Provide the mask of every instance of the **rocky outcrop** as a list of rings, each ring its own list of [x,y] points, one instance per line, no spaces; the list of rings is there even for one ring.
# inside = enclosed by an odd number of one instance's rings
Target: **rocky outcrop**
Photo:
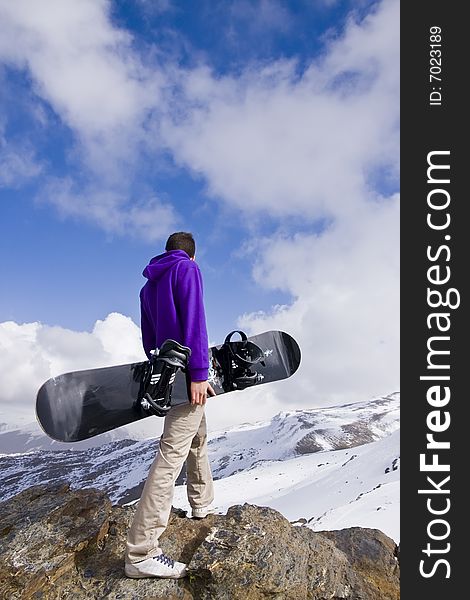
[[[32,487],[0,505],[0,597],[9,599],[74,600],[94,599],[125,600],[177,600],[259,600],[263,599],[302,600],[342,599],[347,600],[395,600],[399,598],[398,584],[399,570],[394,542],[377,530],[357,528],[319,533],[302,526],[294,526],[274,509],[246,505],[230,507],[226,515],[212,515],[201,521],[188,519],[183,511],[173,510],[167,530],[161,540],[163,550],[174,558],[189,563],[190,575],[183,580],[132,580],[125,577],[123,569],[123,555],[126,533],[134,513],[134,508],[113,506],[103,492],[91,489],[73,491],[66,485]]]

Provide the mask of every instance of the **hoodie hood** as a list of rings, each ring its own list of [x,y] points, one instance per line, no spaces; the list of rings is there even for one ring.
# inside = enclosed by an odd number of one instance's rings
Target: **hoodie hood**
[[[173,268],[179,263],[183,261],[187,261],[191,260],[186,252],[182,250],[171,250],[173,251],[168,251],[151,259],[150,263],[146,266],[143,272],[143,276],[152,281],[157,281],[166,273]]]

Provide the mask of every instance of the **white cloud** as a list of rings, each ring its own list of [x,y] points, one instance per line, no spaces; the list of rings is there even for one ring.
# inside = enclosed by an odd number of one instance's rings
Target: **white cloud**
[[[276,307],[269,313],[255,313],[242,316],[238,325],[252,333],[273,329],[281,329],[290,333],[298,340],[302,350],[302,363],[300,371],[291,382],[288,395],[284,397],[277,392],[277,398],[289,405],[305,406],[338,404],[344,402],[353,402],[399,389],[399,239],[398,232],[399,212],[398,197],[392,197],[360,212],[352,219],[337,222],[321,235],[309,234],[263,240],[255,249],[258,255],[254,271],[256,282],[268,288],[288,290],[295,298],[290,306]]]
[[[133,46],[132,35],[112,24],[110,15],[112,6],[110,0],[45,0],[35,4],[24,0],[10,1],[0,0],[0,61],[26,72],[38,99],[38,106],[45,101],[73,134],[74,146],[67,149],[69,162],[80,177],[80,182],[86,179],[91,192],[72,197],[70,181],[55,185],[56,199],[53,203],[63,215],[79,217],[95,222],[107,232],[128,233],[154,240],[173,218],[172,210],[151,197],[141,205],[134,203],[129,190],[140,162],[148,133],[145,124],[158,105],[162,78],[158,71],[146,68]],[[31,162],[10,151],[6,165],[1,168],[2,179],[10,183],[13,171],[24,171]],[[145,213],[157,220],[157,225],[145,225]],[[46,173],[46,188],[41,195],[46,198],[52,189]]]
[[[91,332],[80,332],[58,327],[53,327],[37,323],[18,324],[11,321],[0,323],[0,353],[2,357],[0,369],[0,405],[10,407],[9,417],[14,423],[16,410],[30,409],[31,421],[34,420],[34,404],[36,394],[41,384],[51,377],[66,372],[145,360],[145,356],[141,347],[140,331],[130,318],[117,313],[111,313],[103,320],[98,320]]]
[[[12,2],[4,1],[0,2],[0,57],[17,67],[29,69],[37,94],[47,100],[64,122],[75,131],[87,146],[105,145],[105,151],[113,153],[128,152],[130,148],[120,148],[113,145],[117,138],[124,138],[126,133],[130,134],[135,127],[145,116],[145,112],[157,99],[151,98],[149,92],[158,93],[156,73],[152,84],[141,62],[132,49],[132,38],[128,33],[113,26],[109,20],[110,2],[106,0],[84,0],[77,2],[70,0],[45,0],[40,3],[32,3],[27,0],[19,0]]]
[[[382,3],[375,13],[358,23],[351,20],[342,37],[331,39],[323,55],[298,76],[296,61],[281,61],[262,67],[247,68],[240,76],[216,77],[206,66],[190,71],[182,81],[185,111],[172,121],[171,114],[164,120],[162,131],[177,160],[206,179],[209,192],[231,206],[252,213],[267,211],[274,216],[298,215],[311,219],[324,216],[347,217],[369,198],[370,190],[369,176],[376,170],[396,170],[398,162],[398,2],[391,0]]]
[[[149,242],[164,239],[179,220],[171,204],[162,202],[154,196],[150,196],[145,200],[130,202],[126,195],[119,191],[110,189],[90,188],[84,191],[77,191],[73,181],[68,178],[60,180],[50,180],[43,190],[39,197],[39,201],[54,206],[62,217],[70,217],[89,221],[100,226],[103,230],[111,234],[130,235]]]

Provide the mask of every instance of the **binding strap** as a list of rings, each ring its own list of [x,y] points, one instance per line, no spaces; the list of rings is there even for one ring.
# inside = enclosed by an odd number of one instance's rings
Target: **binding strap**
[[[265,356],[261,348],[252,342],[248,340],[246,333],[240,330],[234,330],[227,335],[225,339],[224,344],[229,350],[232,357],[239,366],[247,367],[260,363],[265,366],[264,360]],[[232,335],[239,333],[241,340],[232,341]]]

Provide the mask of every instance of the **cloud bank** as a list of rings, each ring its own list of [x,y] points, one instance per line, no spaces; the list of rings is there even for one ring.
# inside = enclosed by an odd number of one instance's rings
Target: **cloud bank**
[[[289,395],[281,398],[289,407],[301,404],[322,405],[357,401],[399,389],[399,242],[398,229],[399,221],[398,198],[393,197],[357,214],[355,219],[337,222],[321,235],[298,234],[291,237],[265,238],[258,248],[259,255],[254,268],[254,276],[259,285],[287,290],[296,297],[291,305],[278,307],[267,313],[261,312],[241,316],[239,326],[252,333],[272,329],[279,329],[289,331],[300,343],[303,358],[300,373],[292,380]]]
[[[0,323],[0,353],[2,357],[0,372],[0,404],[11,408],[14,413],[14,407],[29,407],[33,418],[35,397],[40,385],[49,378],[69,371],[126,363],[145,359],[140,340],[140,331],[130,318],[117,313],[112,313],[103,320],[97,320],[92,332],[82,332],[36,323],[18,324],[11,321]]]

